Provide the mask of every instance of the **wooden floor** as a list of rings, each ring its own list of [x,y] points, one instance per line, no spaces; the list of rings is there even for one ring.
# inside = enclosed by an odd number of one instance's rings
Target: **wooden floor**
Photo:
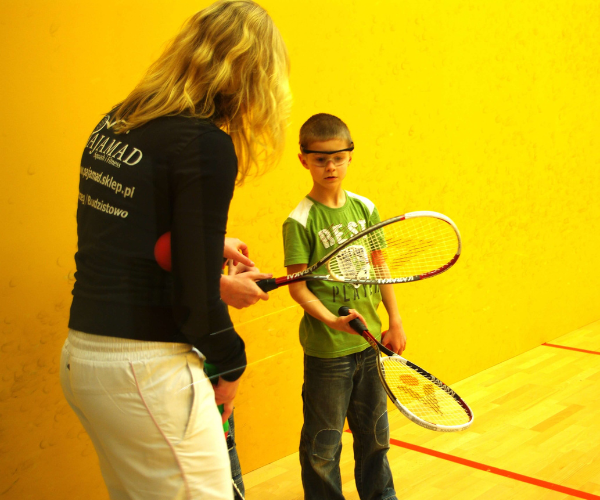
[[[577,351],[543,345],[458,383],[453,386],[468,402],[475,414],[474,425],[465,432],[444,434],[426,430],[410,422],[397,411],[389,413],[392,444],[388,455],[398,496],[404,500],[553,500],[579,498],[600,500],[600,354],[600,321],[552,341],[554,345],[566,346],[599,353]],[[298,457],[296,453],[244,476],[247,500],[291,500],[303,498]],[[353,476],[352,435],[344,433],[341,466],[344,493],[347,500],[358,499]],[[417,450],[407,449],[403,443],[417,446]]]

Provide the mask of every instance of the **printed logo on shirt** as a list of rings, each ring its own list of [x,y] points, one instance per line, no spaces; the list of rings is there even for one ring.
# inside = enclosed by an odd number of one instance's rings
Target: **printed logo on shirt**
[[[369,256],[365,247],[361,245],[351,245],[342,249],[334,258],[332,263],[335,263],[335,267],[329,269],[333,272],[335,268],[335,274],[344,279],[349,280],[368,280],[370,276],[370,267]],[[354,285],[356,288],[360,285]]]
[[[79,200],[82,204],[87,205],[99,211],[104,212],[108,214],[123,218],[124,219],[128,217],[129,212],[125,210],[121,209],[99,199],[95,199],[90,196],[83,193],[79,192]]]
[[[99,132],[105,127],[111,128],[110,127],[115,124],[109,124],[110,120],[110,115],[106,115],[96,127],[93,131],[92,135]]]
[[[340,284],[339,286],[335,285],[331,287],[332,295],[332,303],[345,303],[375,295],[380,294],[380,287],[376,284],[368,284],[362,285],[359,289],[350,284]]]
[[[117,194],[121,194],[125,198],[132,198],[136,189],[135,186],[129,187],[124,187],[123,184],[115,180],[113,176],[108,174],[104,175],[103,172],[97,172],[90,168],[81,166],[80,169],[80,175],[87,180],[92,180],[112,190]]]
[[[96,133],[91,136],[86,147],[89,154],[93,154],[94,159],[103,161],[117,168],[121,168],[121,163],[131,166],[135,165],[140,162],[143,156],[142,151],[118,140]]]
[[[359,220],[358,223],[352,221],[347,223],[346,225],[342,224],[335,224],[325,229],[323,229],[318,232],[319,238],[325,249],[327,249],[335,245],[340,245],[359,232],[366,229],[366,220]]]
[[[105,162],[117,168],[121,168],[121,163],[131,166],[135,165],[140,162],[143,156],[142,151],[127,144],[100,134],[103,129],[111,129],[118,121],[110,122],[110,115],[106,115],[96,127],[92,133],[86,147],[89,154],[93,154],[94,159]]]

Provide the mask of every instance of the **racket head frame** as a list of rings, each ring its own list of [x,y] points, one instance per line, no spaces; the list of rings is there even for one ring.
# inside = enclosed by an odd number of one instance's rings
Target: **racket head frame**
[[[473,412],[467,404],[455,391],[431,374],[417,365],[395,353],[394,355],[389,357],[392,361],[401,363],[410,368],[436,385],[455,400],[455,401],[463,410],[470,420],[460,425],[446,425],[436,424],[422,419],[407,409],[393,394],[386,381],[384,386],[388,395],[403,415],[413,422],[427,429],[440,432],[457,432],[462,431],[470,427],[474,419]],[[383,361],[380,354],[378,366],[380,378],[385,379]]]
[[[377,369],[380,380],[385,391],[389,398],[404,416],[416,424],[433,431],[444,432],[458,432],[466,429],[473,423],[474,417],[473,412],[464,400],[452,389],[437,378],[425,370],[382,345],[368,330],[358,326],[353,320],[350,324],[370,345],[377,352]],[[413,413],[400,402],[394,394],[387,382],[385,376],[385,371],[382,353],[395,362],[401,363],[413,370],[433,383],[454,399],[457,404],[461,407],[469,418],[468,422],[463,424],[450,426],[432,423],[422,419]],[[347,310],[344,314],[344,306],[338,311],[342,315],[347,315]]]
[[[354,284],[392,284],[416,281],[432,277],[441,274],[454,265],[460,256],[462,248],[460,233],[455,223],[448,217],[440,213],[432,211],[416,211],[387,219],[359,232],[338,246],[315,263],[301,272],[258,282],[259,286],[265,291],[271,291],[281,286],[300,281],[311,281],[315,280],[332,281]],[[384,279],[347,279],[338,277],[331,273],[326,275],[311,274],[321,266],[327,266],[329,271],[328,263],[339,253],[346,248],[367,235],[390,224],[417,217],[431,217],[439,219],[449,224],[455,232],[457,239],[457,250],[455,255],[448,263],[437,269],[415,276]]]

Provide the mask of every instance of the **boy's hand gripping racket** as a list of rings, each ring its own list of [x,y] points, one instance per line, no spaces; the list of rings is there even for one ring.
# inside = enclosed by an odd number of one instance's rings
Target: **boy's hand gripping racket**
[[[460,234],[454,222],[444,215],[429,210],[409,213],[386,220],[348,237],[343,237],[344,241],[331,252],[302,272],[277,278],[258,281],[258,286],[265,292],[300,281],[317,280],[333,281],[354,284],[389,284],[415,281],[435,276],[447,270],[457,262],[461,252],[461,243]],[[328,274],[314,272],[326,266]]]
[[[415,423],[431,430],[446,432],[460,431],[469,427],[473,421],[473,413],[469,407],[456,392],[428,372],[386,348],[372,336],[360,319],[356,318],[348,324],[364,338],[378,354],[378,360],[377,367],[380,380],[388,396],[398,409],[408,418]],[[348,307],[342,306],[338,312],[340,316],[346,316],[350,313]]]

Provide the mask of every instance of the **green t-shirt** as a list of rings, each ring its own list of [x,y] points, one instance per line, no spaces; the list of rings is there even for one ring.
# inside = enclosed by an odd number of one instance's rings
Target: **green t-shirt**
[[[368,199],[346,191],[346,202],[341,208],[330,208],[306,196],[288,217],[283,225],[285,266],[300,264],[312,265],[335,248],[349,237],[366,228],[380,222],[378,211],[372,202]],[[339,307],[343,305],[356,310],[366,319],[369,330],[378,340],[381,336],[381,323],[376,311],[382,299],[378,285],[356,285],[327,281],[308,281],[307,286],[328,309],[337,316]],[[362,351],[369,345],[361,336],[352,335],[332,329],[305,312],[300,324],[300,341],[305,353],[312,356],[324,358],[335,358]],[[326,265],[314,272],[318,274],[329,274]]]

